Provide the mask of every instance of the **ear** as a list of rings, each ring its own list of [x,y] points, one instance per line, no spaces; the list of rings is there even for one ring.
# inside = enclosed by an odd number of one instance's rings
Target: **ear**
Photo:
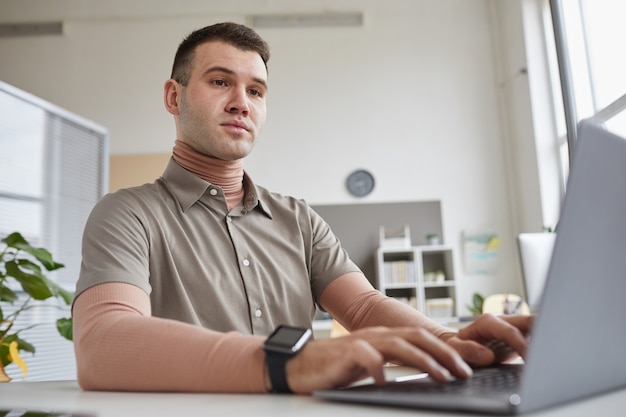
[[[181,96],[181,91],[182,87],[179,83],[172,79],[168,79],[165,83],[164,88],[164,102],[166,110],[173,115],[179,115],[179,99]]]

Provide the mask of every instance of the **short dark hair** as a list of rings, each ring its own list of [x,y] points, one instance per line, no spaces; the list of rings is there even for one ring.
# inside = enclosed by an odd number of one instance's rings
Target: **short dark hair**
[[[257,52],[262,59],[266,67],[270,57],[269,46],[253,29],[243,25],[231,22],[225,22],[211,25],[195,31],[190,34],[181,42],[176,53],[172,69],[171,78],[185,86],[188,84],[193,60],[196,47],[207,42],[214,41],[222,41],[244,51],[250,51]]]

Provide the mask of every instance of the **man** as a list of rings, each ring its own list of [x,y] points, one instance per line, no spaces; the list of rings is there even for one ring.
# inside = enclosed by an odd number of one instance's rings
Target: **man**
[[[268,45],[252,30],[239,24],[221,23],[193,32],[178,46],[171,77],[164,86],[165,108],[174,116],[177,136],[172,159],[162,177],[152,184],[119,191],[104,197],[95,207],[84,231],[82,267],[73,307],[75,347],[79,383],[84,389],[154,391],[248,392],[271,391],[305,393],[318,389],[342,386],[371,375],[378,383],[384,382],[383,365],[391,361],[420,368],[439,380],[470,377],[472,365],[484,365],[510,358],[510,348],[523,356],[531,318],[518,316],[506,317],[483,316],[457,334],[374,289],[341,247],[327,224],[302,201],[273,193],[254,184],[243,168],[242,160],[251,152],[266,115]],[[310,326],[317,304],[352,332],[349,336],[305,342],[296,356],[282,357],[272,350],[273,338],[264,349],[265,338],[281,323],[296,327],[300,338]],[[486,347],[496,341],[504,342],[504,349]]]

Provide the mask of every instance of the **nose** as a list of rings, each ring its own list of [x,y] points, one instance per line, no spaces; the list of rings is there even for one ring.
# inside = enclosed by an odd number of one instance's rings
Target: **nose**
[[[230,100],[228,101],[226,111],[232,114],[240,114],[244,116],[248,116],[250,109],[247,93],[243,88],[232,89],[231,92]]]

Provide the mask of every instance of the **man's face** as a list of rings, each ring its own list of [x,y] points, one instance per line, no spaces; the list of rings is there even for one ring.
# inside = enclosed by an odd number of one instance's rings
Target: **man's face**
[[[177,116],[177,137],[203,154],[224,160],[235,160],[247,156],[254,146],[256,137],[265,123],[266,113],[267,71],[264,63],[258,53],[251,51],[244,51],[223,42],[213,41],[198,46],[195,51],[188,86],[169,81],[170,87],[176,90],[176,110],[167,109]],[[166,83],[166,102],[168,88]]]

